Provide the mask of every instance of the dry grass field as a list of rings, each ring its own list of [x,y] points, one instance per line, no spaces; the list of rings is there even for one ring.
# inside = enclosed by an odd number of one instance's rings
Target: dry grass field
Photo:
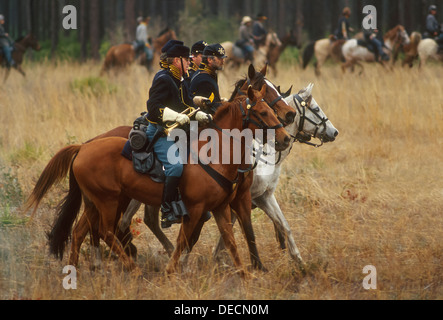
[[[307,265],[307,273],[300,273],[286,252],[280,250],[275,239],[273,226],[267,216],[257,208],[252,214],[258,248],[268,272],[252,271],[252,280],[240,280],[228,258],[222,265],[213,262],[211,254],[219,234],[213,218],[205,225],[200,239],[183,270],[173,277],[165,277],[164,270],[169,258],[145,225],[135,226],[139,232],[134,241],[139,253],[137,264],[142,270],[142,277],[123,271],[121,265],[102,243],[105,264],[101,270],[90,271],[90,247],[88,241],[83,244],[76,290],[65,290],[62,285],[67,256],[61,262],[49,256],[45,233],[51,227],[57,203],[63,198],[67,184],[54,188],[45,199],[33,220],[20,207],[51,157],[60,149],[69,144],[80,143],[119,125],[129,125],[143,111],[152,77],[141,67],[134,66],[125,73],[99,78],[100,65],[64,63],[54,64],[24,65],[28,75],[25,79],[13,72],[8,82],[0,88],[0,194],[0,299],[129,299],[254,300],[357,299],[366,300],[443,299],[443,65],[433,65],[422,71],[397,68],[388,72],[377,66],[367,66],[364,75],[342,75],[338,66],[325,67],[321,78],[316,78],[312,68],[303,71],[297,66],[280,66],[279,77],[268,77],[286,91],[292,84],[297,91],[311,82],[315,83],[313,95],[340,133],[336,141],[317,149],[297,143],[285,164],[276,196],[291,226],[296,242]],[[377,272],[377,289],[369,290],[363,289],[363,267],[373,265]],[[234,75],[220,75],[220,85],[224,96],[230,96],[234,82],[247,73],[245,69]],[[241,231],[235,226],[236,238],[243,263],[249,265],[248,251]],[[180,226],[174,226],[165,232],[174,244]],[[142,218],[142,210],[136,216]]]

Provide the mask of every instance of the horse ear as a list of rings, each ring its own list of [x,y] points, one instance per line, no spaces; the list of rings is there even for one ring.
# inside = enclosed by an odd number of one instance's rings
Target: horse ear
[[[312,84],[311,82],[306,89],[306,93],[307,91],[308,96],[312,96],[312,90],[314,86],[313,82]]]
[[[264,84],[261,89],[260,92],[261,97],[264,97],[266,94],[267,86],[268,85]]]
[[[287,92],[282,95],[285,97],[289,97],[291,94],[293,86],[291,86]]]
[[[249,68],[248,69],[248,75],[249,79],[254,79],[255,77],[256,72],[254,67],[253,64],[250,64]]]
[[[266,76],[268,64],[266,62],[265,64],[261,71],[259,72],[262,74],[265,76]]]
[[[308,106],[310,106],[312,101],[312,95],[309,95],[309,96],[305,101]]]
[[[247,94],[250,101],[254,101],[255,98],[253,90],[251,85],[248,86]]]

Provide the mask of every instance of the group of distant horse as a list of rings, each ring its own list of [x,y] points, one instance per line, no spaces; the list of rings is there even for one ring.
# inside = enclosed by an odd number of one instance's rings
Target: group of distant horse
[[[316,75],[321,75],[321,68],[329,58],[337,63],[341,63],[343,72],[349,69],[353,71],[355,65],[359,66],[363,72],[362,62],[375,62],[375,54],[360,42],[363,38],[362,33],[358,33],[352,40],[336,40],[332,37],[318,40],[310,43],[304,48],[302,65],[304,70],[315,55],[315,71]],[[414,32],[409,36],[403,25],[398,25],[386,33],[383,38],[384,42],[384,52],[390,57],[390,61],[379,61],[383,66],[390,68],[397,61],[400,52],[404,53],[402,65],[412,66],[415,59],[419,58],[419,68],[431,59],[443,62],[443,54],[439,53],[438,43],[432,39],[423,39],[420,33]],[[174,29],[166,28],[153,41],[154,61],[147,61],[144,53],[137,57],[135,45],[128,43],[112,46],[108,51],[105,57],[101,71],[101,75],[112,69],[122,69],[132,64],[136,61],[149,69],[158,65],[161,49],[168,40],[177,39]],[[288,45],[301,47],[301,43],[291,30],[281,40],[275,32],[269,32],[263,44],[254,50],[254,65],[260,67],[266,64],[271,68],[275,76],[277,75],[277,63],[281,55]],[[38,51],[41,47],[33,33],[26,36],[15,40],[12,56],[16,64],[14,68],[24,76],[26,75],[21,66],[28,47]],[[250,63],[253,61],[246,61],[240,48],[232,42],[228,41],[222,43],[228,57],[226,63],[226,69],[238,67],[246,63]],[[3,81],[6,82],[9,76],[10,69],[6,69]],[[4,58],[0,53],[0,65],[5,65]]]
[[[307,45],[303,53],[303,69],[307,67],[311,59],[315,56],[316,60],[315,65],[315,74],[321,75],[321,68],[328,59],[330,59],[337,63],[341,63],[343,73],[348,69],[353,71],[355,65],[359,66],[363,72],[363,66],[362,62],[376,62],[375,54],[364,45],[362,45],[363,37],[362,33],[358,33],[353,39],[347,40],[336,40],[332,37],[315,41]],[[386,33],[383,38],[384,42],[383,51],[391,58],[387,61],[379,61],[385,68],[391,68],[398,59],[399,53],[403,51],[404,55],[402,65],[412,67],[415,59],[419,58],[419,67],[425,64],[428,59],[440,60],[443,61],[443,55],[438,54],[438,45],[436,41],[432,39],[422,39],[422,35],[417,32],[413,32],[410,37],[402,25],[398,25]]]

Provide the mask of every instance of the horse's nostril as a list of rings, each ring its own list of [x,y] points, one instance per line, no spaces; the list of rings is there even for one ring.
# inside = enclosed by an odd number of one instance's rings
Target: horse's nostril
[[[286,136],[284,140],[285,144],[289,144],[289,143],[291,140],[292,139],[288,136]]]
[[[290,124],[294,122],[295,117],[295,113],[293,112],[288,112],[286,116],[286,121]]]
[[[336,130],[334,134],[334,137],[337,137],[339,133],[337,130]]]

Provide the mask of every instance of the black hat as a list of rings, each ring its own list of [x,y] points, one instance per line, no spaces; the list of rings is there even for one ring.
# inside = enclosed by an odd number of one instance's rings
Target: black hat
[[[177,44],[173,46],[167,51],[167,57],[170,58],[180,57],[185,58],[189,58],[190,54],[190,48],[183,45]]]
[[[203,55],[208,57],[213,56],[223,58],[227,58],[227,56],[225,54],[225,49],[219,44],[217,44],[207,45],[203,52]]]
[[[184,43],[183,41],[175,40],[170,40],[162,47],[161,52],[164,53],[166,52],[175,45],[177,44],[180,45],[184,45]]]
[[[260,13],[257,15],[257,19],[262,19],[267,20],[267,16],[264,15]]]
[[[208,43],[202,40],[203,41],[199,41],[194,44],[191,49],[191,53],[194,55],[195,54],[202,54],[204,50],[208,44]]]

